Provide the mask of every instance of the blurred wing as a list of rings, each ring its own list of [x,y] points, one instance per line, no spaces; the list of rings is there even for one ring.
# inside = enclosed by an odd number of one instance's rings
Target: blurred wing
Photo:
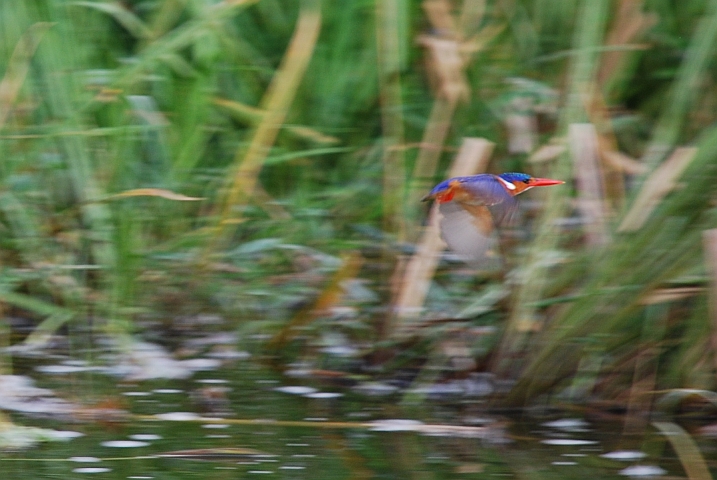
[[[441,236],[451,249],[465,261],[480,261],[490,254],[496,244],[496,240],[492,233],[490,213],[485,206],[470,205],[465,208],[458,202],[447,202],[439,205],[439,211],[442,216],[440,223]]]
[[[510,222],[518,206],[518,201],[507,191],[507,187],[494,175],[478,175],[461,183],[461,189],[465,190],[473,200],[469,203],[473,205],[484,205],[488,206],[495,225],[499,226]]]
[[[502,203],[501,203],[488,207],[492,215],[495,226],[505,226],[513,224],[518,206],[518,199],[511,197]]]
[[[470,177],[464,177],[460,184],[460,188],[466,191],[471,197],[475,199],[475,202],[484,205],[493,205],[501,203],[513,197],[508,193],[506,185],[496,176],[488,174],[483,174]]]

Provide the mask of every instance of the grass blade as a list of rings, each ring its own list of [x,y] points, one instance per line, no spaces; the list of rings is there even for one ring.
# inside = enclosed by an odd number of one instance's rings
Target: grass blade
[[[547,204],[539,222],[537,235],[525,265],[525,276],[517,291],[516,302],[505,330],[497,353],[492,361],[491,370],[500,375],[505,375],[513,369],[518,367],[512,360],[513,356],[524,349],[529,334],[536,329],[535,306],[543,294],[547,277],[541,264],[546,251],[553,250],[558,241],[558,237],[554,231],[554,222],[564,209],[567,195],[560,189],[551,189],[547,194]],[[598,53],[594,48],[601,44],[610,4],[606,0],[583,1],[580,16],[575,28],[574,41],[577,50],[570,67],[570,83],[566,105],[561,118],[562,129],[567,129],[570,124],[583,122],[586,117],[583,100],[589,93],[597,65]],[[569,158],[564,154],[558,158],[558,162],[552,174],[553,178],[566,179],[571,178]]]
[[[403,0],[376,0],[376,30],[382,127],[384,137],[382,142],[383,154],[383,222],[385,231],[397,233],[398,240],[403,240],[405,233],[404,197],[405,189],[404,181],[405,177],[404,152],[402,148],[398,148],[404,141],[400,72],[401,68],[401,49],[399,31],[401,13],[405,6]]]
[[[705,253],[705,261],[707,270],[710,276],[709,305],[709,314],[711,321],[710,344],[712,351],[713,364],[717,370],[717,229],[711,229],[703,232],[703,242]]]
[[[215,105],[230,113],[234,119],[253,125],[257,124],[263,119],[263,113],[260,109],[244,104],[230,100],[221,98],[216,98],[212,101]],[[283,128],[289,133],[299,138],[307,140],[312,142],[324,144],[334,144],[339,143],[339,139],[335,137],[324,134],[308,127],[291,125],[284,125]]]
[[[684,429],[672,422],[653,422],[653,425],[665,436],[672,446],[677,454],[688,478],[691,480],[713,480],[704,458],[700,452],[695,442]]]
[[[111,16],[120,24],[132,35],[136,38],[141,39],[145,39],[149,38],[151,33],[149,29],[142,20],[120,3],[110,2],[96,2],[80,1],[73,4],[98,10]]]
[[[656,168],[644,182],[631,207],[623,218],[618,230],[620,232],[627,232],[636,230],[642,227],[662,199],[675,188],[676,183],[695,156],[697,150],[693,147],[683,147],[676,149],[670,157]]]
[[[686,117],[697,100],[701,90],[698,82],[713,57],[715,45],[717,38],[717,0],[708,0],[706,10],[696,29],[679,70],[677,78],[672,87],[670,98],[667,106],[663,111],[658,123],[653,132],[652,140],[642,159],[650,171],[657,166],[677,143]]]
[[[208,248],[213,249],[222,236],[226,234],[230,224],[234,224],[240,221],[240,216],[235,214],[236,210],[248,202],[257,182],[257,178],[266,157],[283,123],[298,87],[311,58],[321,25],[320,0],[304,0],[295,31],[285,55],[261,103],[261,108],[264,112],[263,118],[254,131],[248,147],[237,150],[234,161],[234,170],[228,190],[221,202],[220,218],[210,241],[212,245]]]
[[[36,23],[27,30],[17,43],[10,59],[9,60],[5,74],[0,82],[0,131],[5,124],[27,75],[29,70],[30,62],[40,42],[43,38],[45,32],[53,25],[50,23]]]
[[[606,245],[609,239],[606,225],[607,215],[604,194],[603,176],[599,160],[599,142],[597,132],[594,125],[587,123],[576,123],[569,126],[568,134],[570,149],[574,163],[574,168],[578,193],[578,205],[586,225],[586,243],[588,247],[598,247]]]

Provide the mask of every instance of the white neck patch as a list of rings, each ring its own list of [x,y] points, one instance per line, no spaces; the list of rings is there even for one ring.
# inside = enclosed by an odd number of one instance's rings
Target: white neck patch
[[[509,190],[514,190],[517,188],[516,187],[513,183],[509,182],[498,176],[495,177],[504,185],[505,189],[506,188]]]

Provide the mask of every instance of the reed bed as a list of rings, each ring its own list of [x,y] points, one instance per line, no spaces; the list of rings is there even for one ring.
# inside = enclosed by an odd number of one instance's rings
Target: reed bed
[[[94,328],[129,340],[153,324],[210,311],[221,315],[242,332],[268,331],[285,356],[318,359],[310,346],[330,330],[358,345],[365,362],[390,367],[397,358],[425,368],[442,341],[448,324],[460,332],[486,327],[491,335],[455,340],[476,355],[468,368],[517,382],[499,400],[518,407],[546,397],[561,402],[613,401],[632,413],[651,408],[656,393],[683,388],[714,390],[717,364],[714,294],[717,161],[715,42],[717,38],[717,0],[676,3],[665,0],[587,0],[575,2],[472,0],[322,2],[318,0],[150,1],[146,2],[5,0],[0,5],[0,257],[4,344],[40,344],[64,328],[69,334]],[[520,171],[567,180],[567,186],[532,195],[512,241],[507,239],[500,271],[472,270],[439,257],[441,245],[423,223],[429,211],[418,202],[428,188],[451,172],[469,173],[461,165],[492,172]],[[453,160],[464,141],[482,144],[480,159]],[[10,329],[9,317],[27,317],[34,325],[29,336]],[[12,355],[5,355],[4,370],[12,370]]]

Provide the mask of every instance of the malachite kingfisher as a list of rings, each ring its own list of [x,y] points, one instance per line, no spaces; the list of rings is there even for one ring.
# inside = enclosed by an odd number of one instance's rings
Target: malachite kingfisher
[[[442,216],[440,223],[441,236],[451,249],[465,261],[478,261],[484,258],[495,242],[494,229],[509,222],[518,207],[518,202],[515,196],[534,187],[563,184],[563,181],[544,178],[536,178],[524,173],[504,173],[496,175],[490,174],[456,177],[444,181],[435,186],[423,200],[435,200],[438,204],[439,211]]]

